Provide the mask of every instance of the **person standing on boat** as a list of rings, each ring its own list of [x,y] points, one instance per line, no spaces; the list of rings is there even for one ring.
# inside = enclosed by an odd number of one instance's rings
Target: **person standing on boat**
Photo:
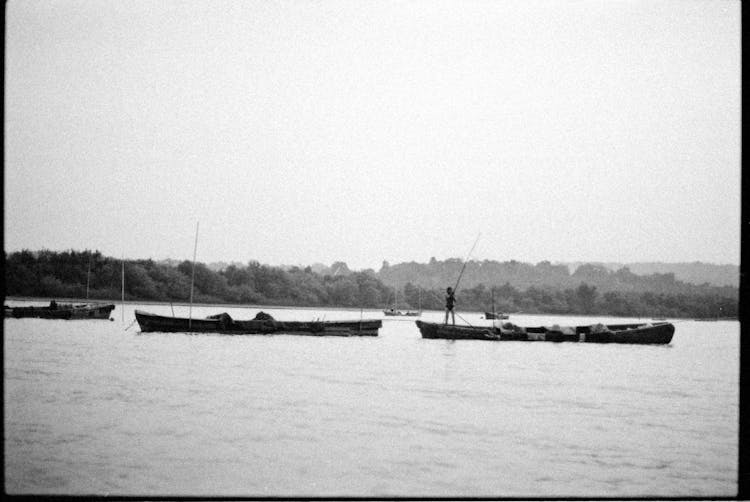
[[[454,311],[455,299],[454,292],[452,288],[448,287],[446,291],[446,303],[445,320],[444,324],[448,324],[449,312],[452,318],[452,324],[455,325],[455,315]]]

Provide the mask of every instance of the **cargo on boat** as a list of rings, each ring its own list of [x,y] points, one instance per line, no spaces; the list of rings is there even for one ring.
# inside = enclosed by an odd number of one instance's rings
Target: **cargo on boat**
[[[380,319],[374,320],[369,319],[342,321],[278,321],[268,314],[260,311],[253,320],[234,320],[226,313],[214,315],[204,318],[189,318],[164,316],[136,310],[134,314],[142,332],[178,332],[193,333],[248,334],[283,334],[321,336],[377,336],[382,323]]]
[[[6,305],[4,307],[4,317],[25,318],[66,319],[66,320],[87,319],[109,319],[111,311],[115,308],[114,304],[93,303],[81,304],[58,304],[54,300],[47,306],[10,307]]]
[[[505,341],[533,341],[642,344],[670,344],[675,330],[674,324],[666,322],[622,324],[598,324],[583,326],[563,326],[557,325],[533,327],[520,327],[508,322],[497,322],[490,326],[455,325],[415,321],[423,338],[448,339],[467,339]]]

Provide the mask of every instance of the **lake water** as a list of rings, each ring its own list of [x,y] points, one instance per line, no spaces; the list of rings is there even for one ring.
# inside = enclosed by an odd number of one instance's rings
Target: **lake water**
[[[11,494],[77,494],[148,496],[345,496],[500,497],[735,496],[737,488],[739,365],[739,322],[676,322],[676,334],[670,346],[649,346],[429,340],[421,338],[412,318],[385,318],[379,337],[236,336],[140,333],[133,314],[134,308],[171,315],[171,305],[125,305],[124,320],[119,303],[111,321],[4,320],[5,488]],[[281,320],[359,319],[360,311],[263,309]],[[604,319],[517,315],[510,320],[520,325],[592,323]],[[194,317],[226,311],[236,319],[252,319],[258,308],[193,307]],[[472,325],[489,324],[478,314],[458,313]],[[442,312],[426,312],[423,320],[441,320]],[[364,311],[365,318],[382,318],[381,311]],[[187,316],[188,306],[174,306],[175,314]]]

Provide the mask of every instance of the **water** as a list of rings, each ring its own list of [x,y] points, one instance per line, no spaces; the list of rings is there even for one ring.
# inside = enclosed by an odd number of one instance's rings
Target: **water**
[[[171,315],[170,305],[125,305],[125,323],[119,304],[112,314],[115,321],[4,320],[5,488],[11,494],[63,494],[195,496],[467,496],[471,497],[578,496],[734,496],[737,488],[739,361],[739,323],[679,321],[671,346],[650,346],[422,340],[412,319],[385,319],[378,338],[140,334],[133,313],[135,308]],[[359,311],[264,309],[279,319],[358,319]],[[568,318],[518,315],[510,319],[520,325],[592,323],[603,318]],[[236,319],[252,318],[258,309],[193,307],[194,317],[226,311]],[[459,313],[470,324],[490,323],[476,314]],[[423,320],[441,320],[442,313],[427,312]],[[188,307],[175,307],[176,315],[187,315]],[[365,317],[382,317],[380,311],[365,311]]]

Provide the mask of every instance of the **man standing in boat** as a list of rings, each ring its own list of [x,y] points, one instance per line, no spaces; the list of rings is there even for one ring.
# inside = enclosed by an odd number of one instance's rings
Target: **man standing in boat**
[[[455,325],[455,315],[454,311],[455,299],[454,292],[452,288],[448,287],[446,291],[446,303],[445,320],[444,324],[448,324],[449,312],[452,318],[452,324]]]

